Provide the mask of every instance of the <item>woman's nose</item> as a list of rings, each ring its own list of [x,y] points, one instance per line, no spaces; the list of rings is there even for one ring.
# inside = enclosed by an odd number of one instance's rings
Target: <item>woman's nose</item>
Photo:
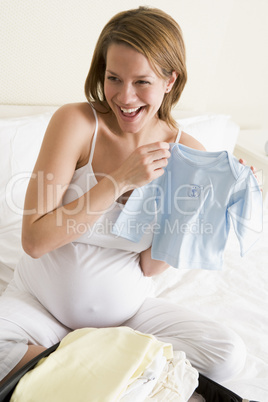
[[[136,100],[136,94],[135,89],[132,84],[129,84],[125,83],[120,86],[120,89],[118,95],[118,100],[122,105],[126,105],[131,104]]]

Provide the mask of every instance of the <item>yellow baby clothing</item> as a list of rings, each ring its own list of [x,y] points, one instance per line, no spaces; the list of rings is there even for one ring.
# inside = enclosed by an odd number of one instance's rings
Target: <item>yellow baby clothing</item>
[[[91,328],[79,329],[68,334],[61,342],[57,350],[47,357],[42,359],[33,370],[29,372],[21,379],[12,396],[11,402],[47,402],[72,401],[109,402],[118,401],[128,386],[137,379],[152,362],[162,348],[165,358],[170,360],[173,356],[172,345],[158,341],[153,335],[144,334],[127,327],[114,327],[97,329]]]

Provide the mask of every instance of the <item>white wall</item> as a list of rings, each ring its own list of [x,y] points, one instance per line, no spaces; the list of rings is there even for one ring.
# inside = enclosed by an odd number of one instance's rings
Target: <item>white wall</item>
[[[0,24],[1,28],[0,45],[0,104],[32,104],[57,105],[69,102],[84,100],[83,86],[96,40],[103,26],[116,12],[145,4],[161,8],[171,14],[181,25],[186,42],[189,79],[180,103],[178,107],[201,111],[231,114],[234,120],[243,127],[268,127],[268,38],[268,0],[149,0],[145,1],[131,0],[107,0],[45,0],[0,0]]]

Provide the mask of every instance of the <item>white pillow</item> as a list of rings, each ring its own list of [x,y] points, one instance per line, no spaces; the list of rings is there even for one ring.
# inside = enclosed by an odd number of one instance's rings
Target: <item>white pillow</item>
[[[25,194],[30,176],[37,158],[38,154],[46,128],[53,112],[40,115],[10,119],[0,119],[0,172],[1,170],[0,182],[0,262],[12,268],[15,267],[22,253],[21,242],[21,226],[23,209]]]
[[[238,125],[232,121],[230,116],[226,115],[201,115],[190,117],[179,117],[175,119],[180,125],[183,131],[191,135],[199,141],[205,147],[207,151],[219,151],[226,150],[232,153],[234,149],[240,129]]]

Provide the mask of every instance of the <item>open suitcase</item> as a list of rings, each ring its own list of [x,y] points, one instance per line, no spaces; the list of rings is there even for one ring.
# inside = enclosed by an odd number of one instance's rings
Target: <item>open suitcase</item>
[[[258,402],[256,401],[249,401],[242,398],[226,388],[199,373],[199,385],[195,392],[201,395],[205,398],[206,402]],[[6,381],[0,389],[0,402],[8,402],[17,384],[24,374],[25,374],[35,366],[40,359],[47,356],[58,348],[59,343],[57,343],[40,354],[33,359],[25,365]]]

